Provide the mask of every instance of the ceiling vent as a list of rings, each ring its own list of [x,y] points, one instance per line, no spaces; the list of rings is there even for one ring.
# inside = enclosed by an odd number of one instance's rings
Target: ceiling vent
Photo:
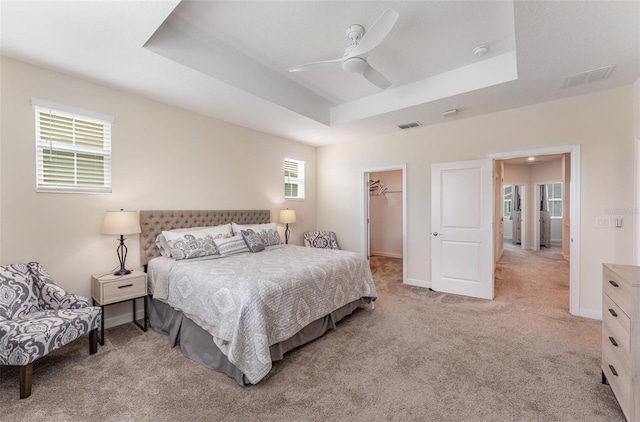
[[[417,127],[421,126],[421,123],[417,121],[416,122],[412,122],[400,125],[398,125],[399,128],[403,130]]]
[[[613,70],[615,65],[608,66],[583,72],[570,75],[566,76],[564,80],[563,87],[570,87],[608,78]]]

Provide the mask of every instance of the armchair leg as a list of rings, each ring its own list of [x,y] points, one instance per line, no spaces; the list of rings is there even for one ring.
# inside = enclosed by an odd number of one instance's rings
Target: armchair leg
[[[90,353],[90,355],[94,354],[97,352],[97,348],[98,338],[97,333],[98,329],[96,328],[89,332]]]
[[[20,367],[20,373],[19,377],[20,381],[20,399],[28,398],[31,394],[32,379],[33,365],[32,363],[28,364],[28,365]]]

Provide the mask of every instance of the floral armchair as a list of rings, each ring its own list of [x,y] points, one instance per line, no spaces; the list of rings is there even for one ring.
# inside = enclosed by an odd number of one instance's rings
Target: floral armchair
[[[335,232],[331,231],[311,231],[309,232],[304,232],[303,234],[304,242],[305,246],[310,247],[316,248],[333,249],[339,249]]]
[[[89,333],[90,354],[97,352],[97,329],[100,325],[102,316],[100,307],[91,307],[87,298],[68,293],[54,282],[42,266],[36,262],[0,266],[0,366],[20,366],[20,399],[29,397],[31,393],[31,381],[34,361],[67,344],[84,334]]]

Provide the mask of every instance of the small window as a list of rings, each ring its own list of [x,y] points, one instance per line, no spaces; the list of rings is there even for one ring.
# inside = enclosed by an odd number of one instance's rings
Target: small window
[[[562,218],[563,214],[562,191],[562,185],[561,181],[556,183],[547,184],[548,200],[549,210],[551,218]]]
[[[305,163],[302,161],[286,158],[284,160],[284,183],[285,199],[304,199],[305,190],[304,188],[305,168]]]
[[[510,218],[512,209],[513,197],[513,185],[505,185],[503,188],[503,218]]]
[[[111,124],[114,120],[108,116],[104,120],[88,115],[79,114],[64,106],[50,105],[44,101],[34,100],[36,128],[36,164],[37,192],[62,192],[111,193]]]

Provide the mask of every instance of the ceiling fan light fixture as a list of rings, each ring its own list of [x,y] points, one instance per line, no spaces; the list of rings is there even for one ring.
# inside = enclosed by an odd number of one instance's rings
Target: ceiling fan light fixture
[[[367,66],[367,61],[359,57],[352,57],[345,60],[342,64],[342,69],[347,72],[354,73],[361,73],[365,70]]]

